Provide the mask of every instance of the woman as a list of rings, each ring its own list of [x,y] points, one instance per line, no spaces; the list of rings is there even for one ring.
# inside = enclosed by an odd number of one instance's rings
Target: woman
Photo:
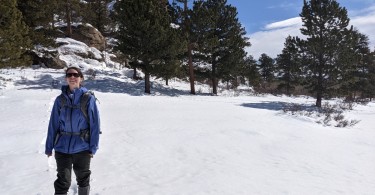
[[[62,94],[56,98],[51,115],[48,130],[45,153],[48,157],[52,156],[52,150],[55,149],[55,156],[57,167],[57,179],[54,183],[55,195],[66,195],[71,185],[71,170],[73,169],[76,176],[78,187],[78,195],[88,195],[90,188],[90,161],[98,149],[100,126],[99,114],[96,102],[96,98],[92,95],[86,96],[89,94],[87,89],[81,86],[84,77],[79,67],[73,66],[67,68],[65,78],[68,85],[62,86]],[[87,106],[87,112],[82,109],[82,100],[84,96],[88,97]]]

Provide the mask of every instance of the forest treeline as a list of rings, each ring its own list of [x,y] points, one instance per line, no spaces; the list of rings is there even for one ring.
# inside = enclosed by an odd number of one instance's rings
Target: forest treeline
[[[190,93],[195,94],[195,81],[211,84],[213,94],[218,94],[218,85],[222,83],[229,88],[235,88],[242,84],[251,85],[258,93],[268,93],[294,95],[311,95],[317,97],[316,106],[322,107],[322,98],[343,97],[350,101],[359,100],[371,100],[375,94],[375,52],[370,49],[368,36],[361,33],[354,27],[349,25],[350,20],[346,9],[335,0],[304,0],[300,16],[304,25],[300,30],[303,37],[290,36],[285,39],[283,51],[274,59],[265,53],[257,59],[245,51],[245,47],[251,47],[251,41],[246,35],[246,30],[239,21],[237,8],[223,0],[107,0],[2,0],[0,7],[0,68],[32,65],[29,53],[37,47],[54,47],[55,39],[60,36],[72,37],[72,25],[79,23],[89,23],[101,32],[104,36],[116,39],[113,49],[130,68],[142,70],[145,75],[145,92],[150,93],[150,76],[162,78],[167,82],[172,78],[187,79],[190,83]]]

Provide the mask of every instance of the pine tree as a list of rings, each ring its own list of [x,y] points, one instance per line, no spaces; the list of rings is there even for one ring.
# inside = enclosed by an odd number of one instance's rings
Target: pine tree
[[[175,22],[182,27],[182,37],[184,37],[187,43],[186,48],[187,46],[187,52],[186,50],[185,56],[187,59],[188,67],[189,71],[190,91],[191,94],[195,94],[195,84],[194,86],[195,79],[193,61],[193,53],[192,55],[193,47],[193,43],[194,41],[192,37],[191,26],[191,12],[192,10],[188,8],[188,0],[177,0],[177,2],[182,3],[183,3],[183,8],[177,6],[175,2],[173,2],[173,7],[177,7],[175,9],[177,13],[173,14],[175,15]]]
[[[184,54],[186,50],[186,45],[188,40],[184,38],[184,28],[175,23],[176,21],[175,15],[177,11],[170,5],[168,1],[164,2],[164,0],[160,0],[160,4],[163,8],[165,3],[166,7],[165,11],[169,14],[170,25],[172,28],[170,32],[170,36],[168,40],[170,43],[169,51],[161,57],[159,65],[153,67],[153,71],[154,75],[165,80],[167,86],[170,79],[174,77],[181,77],[182,71],[183,70],[182,65],[182,61],[180,60]]]
[[[46,17],[45,17],[43,12],[45,2],[44,4],[42,0],[18,0],[17,3],[17,7],[22,13],[23,18],[25,23],[30,27],[33,28],[37,27],[49,22]]]
[[[312,0],[308,1],[304,0],[304,3],[302,11],[300,15],[303,22],[303,28],[301,28],[301,33],[306,36],[306,40],[301,40],[300,43],[303,50],[306,64],[306,70],[309,86],[306,86],[311,89],[311,91],[316,93],[316,106],[321,107],[322,98],[335,86],[340,68],[336,67],[340,64],[334,64],[337,59],[337,51],[339,50],[338,43],[342,42],[344,37],[342,32],[346,31],[349,23],[349,19],[347,15],[347,10],[339,5],[338,1],[332,0]]]
[[[132,65],[142,68],[145,74],[145,93],[150,93],[150,75],[156,71],[155,67],[165,64],[166,60],[170,59],[174,60],[176,55],[181,52],[178,34],[176,29],[171,27],[169,15],[163,4],[160,3],[160,0],[123,0],[115,3],[115,18],[118,25],[118,42],[117,49],[129,57]]]
[[[60,9],[60,4],[61,0],[48,0],[48,3],[45,3],[42,5],[45,19],[42,26],[44,26],[45,29],[49,29],[53,32],[54,29],[55,31],[55,25],[57,21],[56,18],[61,14]],[[47,23],[47,24],[45,23],[46,21]],[[44,25],[49,25],[47,26]]]
[[[360,33],[356,30],[351,30],[349,31],[345,31],[344,35],[345,35],[344,39],[338,45],[340,48],[337,53],[338,57],[337,58],[336,64],[339,64],[338,68],[341,68],[338,70],[338,87],[340,95],[344,95],[348,100],[355,100],[357,92],[363,91],[366,86],[366,80],[367,66],[366,57],[370,54],[370,50],[368,46],[368,37]]]
[[[90,0],[85,7],[85,11],[82,13],[83,17],[83,21],[91,24],[96,28],[102,33],[104,33],[108,31],[108,25],[112,22],[110,18],[110,14],[108,9],[107,7],[111,0]]]
[[[244,49],[246,46],[250,46],[250,44],[244,36],[246,33],[244,29],[239,25],[228,26],[230,27],[227,30],[227,36],[229,39],[224,40],[224,45],[220,52],[222,57],[220,61],[224,65],[218,66],[218,74],[220,78],[228,83],[231,83],[233,87],[237,87],[239,85],[238,80],[239,75],[240,77],[241,71],[241,67],[246,63],[245,60],[247,54]]]
[[[53,24],[53,11],[55,11],[56,2],[50,0],[49,3],[46,3],[42,0],[18,0],[18,6],[17,4],[18,9],[22,12],[23,20],[29,28],[29,35],[32,41],[32,45],[53,45],[53,37],[51,32],[52,28],[51,24]]]
[[[256,60],[252,57],[254,56],[249,56],[245,58],[244,62],[239,68],[239,75],[248,80],[249,87],[250,86],[258,87],[259,86],[261,77],[259,73],[258,67],[256,63]]]
[[[265,84],[269,84],[274,80],[275,68],[275,60],[266,54],[264,52],[259,58],[259,63],[258,67],[262,79]]]
[[[57,20],[66,23],[67,26],[65,32],[65,36],[70,37],[71,37],[73,32],[72,29],[72,24],[76,22],[82,22],[82,14],[81,12],[84,5],[84,2],[79,0],[58,0],[56,1],[55,10],[56,16],[58,16]]]
[[[358,98],[371,98],[375,94],[374,89],[374,58],[374,54],[370,51],[369,44],[369,40],[367,36],[355,30],[348,32],[345,36],[345,40],[340,48],[339,53],[339,59],[338,63],[341,63],[344,68],[341,72],[340,79],[340,89],[344,94],[348,100],[354,101]]]
[[[231,5],[227,5],[227,0],[209,0],[205,1],[194,1],[192,20],[192,31],[196,40],[197,45],[197,49],[195,57],[200,59],[202,63],[211,64],[210,73],[213,89],[213,94],[217,94],[217,90],[218,80],[224,78],[224,77],[229,78],[231,73],[230,68],[225,66],[232,66],[233,71],[240,61],[241,64],[246,55],[244,48],[250,44],[245,36],[246,32],[239,22],[237,16],[237,9]]]
[[[169,80],[177,76],[180,76],[182,71],[181,66],[181,61],[176,58],[174,59],[168,59],[162,60],[162,61],[158,66],[154,66],[154,73],[157,78],[163,78],[165,81],[165,83],[168,87],[169,83]]]
[[[367,86],[363,92],[363,96],[367,98],[370,98],[370,102],[375,96],[375,50],[368,55],[366,59],[367,63],[367,67],[366,82],[367,83],[366,86]]]
[[[1,3],[0,6],[0,68],[9,67],[15,67],[19,66],[30,65],[31,61],[24,54],[31,46],[31,42],[28,36],[28,28],[22,20],[22,14],[17,8],[17,0],[8,0]]]
[[[284,46],[284,50],[283,48],[282,53],[277,56],[276,60],[278,76],[282,83],[277,87],[280,89],[285,89],[285,91],[287,95],[291,95],[292,92],[297,84],[299,84],[299,76],[301,72],[300,68],[301,64],[301,57],[299,51],[298,44],[297,46],[298,39],[295,37],[288,36],[285,41]]]

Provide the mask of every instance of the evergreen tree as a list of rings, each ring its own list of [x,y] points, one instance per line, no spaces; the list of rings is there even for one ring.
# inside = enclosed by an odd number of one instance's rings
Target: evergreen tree
[[[181,61],[176,58],[174,59],[167,59],[162,61],[159,65],[154,67],[154,73],[158,78],[162,78],[165,80],[165,84],[168,86],[169,85],[169,81],[170,79],[181,75],[181,70],[182,72],[181,65]]]
[[[370,50],[368,46],[368,37],[360,33],[356,30],[352,31],[346,31],[345,37],[341,43],[338,43],[340,49],[337,53],[338,57],[336,63],[340,65],[340,67],[338,79],[339,83],[340,94],[346,96],[348,100],[355,100],[357,92],[362,93],[365,89],[367,84],[366,81],[366,76],[368,72],[368,57],[370,54]]]
[[[33,45],[52,45],[53,43],[52,28],[51,24],[53,24],[53,13],[56,8],[56,2],[52,0],[46,3],[42,0],[18,0],[18,9],[22,12],[23,20],[29,28],[29,35]]]
[[[191,27],[191,16],[192,10],[188,8],[188,0],[177,0],[177,2],[182,3],[183,3],[183,8],[179,7],[174,1],[173,4],[173,8],[174,6],[176,11],[172,12],[172,18],[174,18],[175,23],[181,26],[182,30],[182,32],[181,36],[184,37],[187,43],[186,48],[187,46],[187,50],[184,56],[187,58],[188,67],[189,71],[190,91],[191,94],[195,94],[195,84],[194,86],[195,79],[193,61],[193,53],[192,55],[193,47],[193,43],[194,41],[192,36]]]
[[[230,42],[226,43],[220,53],[222,57],[220,61],[224,65],[219,66],[217,71],[219,76],[222,80],[232,84],[233,87],[237,87],[239,85],[238,78],[241,74],[241,67],[246,63],[245,60],[247,54],[244,49],[245,46],[251,46],[247,42],[247,38],[243,38],[244,34],[244,30],[239,26],[234,26],[233,29],[228,31],[228,34],[230,38]],[[235,34],[241,32],[240,37]]]
[[[292,92],[297,84],[299,84],[299,79],[301,71],[300,69],[301,63],[301,59],[299,51],[298,44],[297,46],[298,39],[295,37],[288,36],[285,41],[284,46],[284,50],[283,48],[282,53],[277,56],[276,60],[278,75],[282,83],[277,87],[280,89],[285,89],[285,91],[287,95],[291,95]]]
[[[174,59],[181,51],[180,47],[181,43],[176,29],[171,27],[169,14],[165,8],[164,4],[161,4],[160,0],[124,0],[116,2],[115,6],[115,16],[118,27],[118,42],[117,49],[129,57],[132,65],[141,67],[145,74],[145,93],[150,93],[150,75],[155,72],[157,66],[163,65],[169,59]]]
[[[246,55],[244,48],[250,44],[245,36],[246,32],[239,22],[237,16],[237,9],[231,5],[227,5],[227,0],[211,0],[203,1],[195,1],[193,6],[192,23],[192,32],[197,42],[197,49],[195,57],[199,58],[202,63],[210,64],[211,75],[210,75],[212,82],[213,90],[213,94],[217,94],[218,79],[229,78],[231,71],[229,66],[232,66],[233,71],[240,61],[241,64]]]
[[[48,17],[45,16],[45,4],[43,0],[18,0],[17,3],[17,7],[22,13],[23,19],[24,21],[29,27],[34,28],[48,24],[50,22]]]
[[[108,31],[108,27],[112,22],[110,18],[110,14],[108,8],[108,4],[112,1],[110,0],[90,0],[85,7],[85,11],[82,13],[83,17],[83,21],[91,24],[96,28],[102,33],[106,33]]]
[[[361,33],[356,30],[351,31],[351,33],[348,33],[345,38],[345,46],[340,47],[339,57],[339,61],[343,64],[345,68],[342,72],[340,79],[340,89],[349,100],[354,100],[358,98],[370,98],[374,96],[374,55],[370,50],[369,45],[369,40],[367,36]]]
[[[306,66],[307,80],[309,84],[307,87],[311,89],[311,91],[316,93],[316,106],[321,107],[322,98],[325,95],[335,86],[340,68],[336,67],[340,64],[334,64],[337,60],[337,51],[339,50],[338,43],[342,42],[344,37],[343,34],[347,29],[349,23],[349,19],[347,15],[347,10],[339,5],[339,3],[334,0],[312,0],[308,1],[304,0],[304,3],[302,11],[300,15],[303,22],[303,28],[301,28],[301,33],[306,36],[307,40],[301,40],[300,43],[303,50],[305,59],[308,63]]]
[[[256,63],[256,60],[252,57],[254,56],[249,56],[245,58],[244,63],[240,65],[239,72],[240,72],[239,75],[248,80],[249,87],[250,86],[258,87],[260,83],[260,79],[261,77],[259,73],[258,67]]]
[[[274,80],[275,68],[275,60],[266,54],[264,52],[259,58],[259,65],[258,65],[260,73],[262,79],[265,84],[269,84]]]
[[[55,9],[56,16],[58,16],[57,20],[66,23],[67,27],[66,26],[65,36],[70,37],[71,37],[73,32],[72,29],[72,24],[75,22],[82,22],[82,15],[81,11],[85,9],[81,8],[85,6],[85,2],[81,2],[80,0],[57,0],[56,3]]]
[[[17,8],[17,0],[8,0],[1,3],[0,6],[0,68],[9,67],[14,67],[26,65],[30,65],[31,61],[24,54],[31,46],[31,42],[28,36],[28,28],[22,20],[22,14]]]
[[[188,40],[184,37],[185,33],[183,28],[178,25],[176,18],[177,11],[168,1],[164,2],[164,0],[160,0],[160,5],[164,7],[164,3],[166,6],[166,10],[170,18],[171,26],[173,30],[169,41],[175,42],[170,44],[170,48],[169,54],[165,55],[161,58],[159,66],[154,66],[154,71],[155,76],[162,78],[166,81],[167,86],[169,80],[174,77],[181,77],[182,73],[182,61],[179,59],[182,59],[186,50],[186,44]],[[195,92],[191,94],[195,94]]]
[[[363,96],[370,99],[371,101],[375,96],[375,50],[369,54],[366,59],[367,63],[367,67],[366,82],[366,88],[363,92]]]

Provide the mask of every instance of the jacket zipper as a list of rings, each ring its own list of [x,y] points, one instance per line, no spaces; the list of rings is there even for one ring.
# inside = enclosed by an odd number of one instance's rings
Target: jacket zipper
[[[71,133],[69,142],[68,151],[68,155],[70,152],[71,142],[73,134],[72,118],[73,106],[72,108],[74,101],[75,95],[73,92],[73,96],[72,101],[69,97],[68,95],[68,99],[69,99],[71,104],[70,109],[70,117],[69,115],[70,119],[71,131],[72,135]]]

